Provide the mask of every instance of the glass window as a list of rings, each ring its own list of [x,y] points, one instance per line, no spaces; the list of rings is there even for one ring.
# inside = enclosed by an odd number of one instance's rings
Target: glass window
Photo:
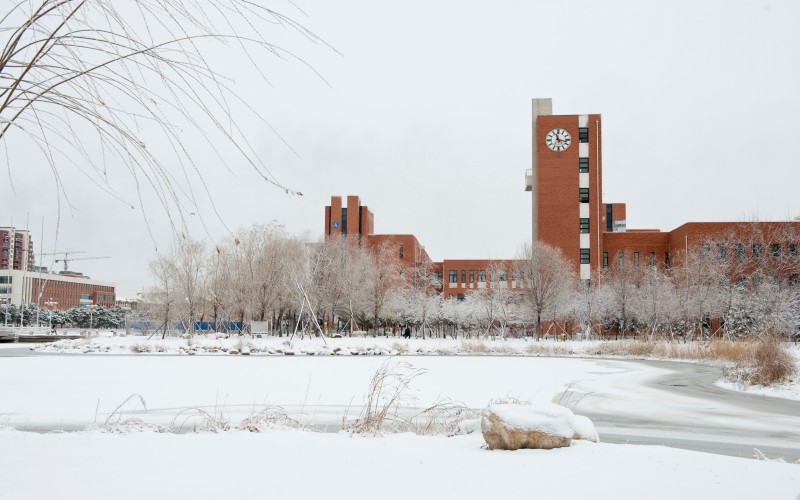
[[[481,283],[485,283],[486,279],[486,271],[484,270],[479,270],[478,273],[478,282]]]
[[[506,271],[499,271],[498,276],[498,280],[503,282],[506,281],[507,281],[507,275]]]
[[[790,256],[797,256],[797,245],[793,243],[789,243],[791,244],[788,244],[788,252]]]
[[[579,188],[579,201],[582,203],[588,203],[589,201],[589,188]]]
[[[589,158],[579,158],[579,172],[582,173],[588,173],[589,171]]]
[[[609,267],[608,260],[608,252],[603,252],[603,268],[604,270],[608,270],[608,265]]]
[[[400,245],[399,248],[399,258],[402,259],[404,258],[404,249],[403,245]]]
[[[590,262],[590,249],[586,248],[581,248],[580,251],[580,263],[583,264],[589,264]]]
[[[580,127],[579,130],[579,142],[584,143],[588,143],[589,141],[589,131],[588,127]]]
[[[776,244],[774,243],[770,245],[770,251],[772,256],[775,257],[779,257],[780,255],[780,244]]]
[[[474,283],[474,270],[470,270],[469,273],[469,283]]]
[[[634,266],[637,270],[639,267],[639,252],[634,252]]]
[[[457,293],[457,299],[458,301],[462,301],[465,300],[465,295],[463,293],[459,293],[458,295]]]
[[[706,244],[701,244],[700,247],[700,257],[703,259],[707,259],[709,255],[710,249],[710,245]]]
[[[621,269],[623,267],[624,261],[624,256],[623,252],[619,251],[617,255],[618,257],[618,267]]]
[[[449,271],[449,283],[455,284],[456,282],[457,284],[457,271],[453,270]]]
[[[736,246],[735,253],[737,261],[738,260],[743,260],[745,257],[745,248],[743,244],[739,243]]]
[[[762,255],[762,245],[760,244],[753,244],[752,249],[752,253],[754,258],[760,258]]]
[[[724,244],[717,244],[717,258],[722,261],[727,260],[727,246]]]
[[[584,234],[588,234],[590,232],[589,225],[589,218],[580,218],[580,233]]]
[[[467,271],[463,270],[461,272],[461,283],[464,284],[466,283],[466,272]]]

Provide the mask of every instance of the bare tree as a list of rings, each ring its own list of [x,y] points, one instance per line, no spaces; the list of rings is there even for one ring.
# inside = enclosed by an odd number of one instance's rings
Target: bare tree
[[[176,298],[176,272],[175,263],[172,256],[164,255],[160,255],[150,262],[150,268],[155,280],[154,286],[147,292],[145,302],[151,310],[150,314],[154,315],[162,320],[162,339],[164,339],[169,330],[172,319],[173,310],[172,306]]]
[[[531,311],[535,319],[537,341],[541,333],[542,315],[547,311],[555,308],[560,304],[568,300],[570,290],[574,289],[575,283],[574,273],[570,264],[563,256],[559,249],[537,241],[532,244],[526,243],[521,248],[514,263],[514,275],[518,277],[524,297],[525,304]]]
[[[174,208],[182,218],[186,206],[194,208],[200,196],[209,194],[201,171],[186,140],[190,130],[202,137],[223,166],[230,154],[238,155],[236,163],[249,166],[259,178],[290,193],[301,194],[283,187],[257,155],[233,115],[239,109],[270,127],[264,118],[237,95],[230,78],[216,68],[235,53],[243,54],[250,64],[244,65],[264,77],[265,54],[279,60],[295,60],[309,66],[289,51],[266,40],[267,34],[291,31],[315,45],[323,41],[289,17],[249,0],[23,0],[8,2],[0,16],[0,44],[0,141],[6,150],[2,158],[13,158],[14,149],[34,146],[48,163],[60,194],[69,201],[62,182],[70,165],[101,189],[117,197],[112,180],[125,173],[136,187],[150,186],[169,215]],[[9,180],[14,180],[11,162],[5,164]],[[161,149],[152,143],[167,141]]]
[[[175,275],[175,291],[179,296],[176,302],[184,311],[184,328],[188,327],[191,336],[195,333],[195,322],[202,307],[205,297],[207,272],[207,261],[205,247],[202,242],[189,239],[183,239],[178,242],[173,250]]]

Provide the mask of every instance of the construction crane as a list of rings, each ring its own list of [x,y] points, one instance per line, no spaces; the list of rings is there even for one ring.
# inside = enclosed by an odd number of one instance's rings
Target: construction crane
[[[68,271],[68,264],[70,261],[77,260],[105,259],[111,258],[107,256],[97,257],[70,257],[70,255],[77,254],[87,253],[87,251],[65,251],[63,252],[41,253],[40,256],[47,255],[54,255],[59,256],[63,255],[63,258],[54,260],[55,263],[63,262],[64,267],[63,273]]]
[[[68,261],[82,260],[105,259],[111,258],[109,256],[89,257],[85,257],[69,258],[65,255],[64,259],[56,259],[54,263],[63,262],[64,266],[63,272],[68,272]]]
[[[66,269],[66,261],[71,259],[68,257],[72,254],[76,254],[87,253],[87,251],[67,251],[63,252],[41,253],[40,252],[39,256],[53,255],[54,256],[63,256],[65,258],[60,260],[55,260],[55,262],[59,262],[63,260],[65,261],[65,271]],[[39,262],[40,267],[44,262]]]

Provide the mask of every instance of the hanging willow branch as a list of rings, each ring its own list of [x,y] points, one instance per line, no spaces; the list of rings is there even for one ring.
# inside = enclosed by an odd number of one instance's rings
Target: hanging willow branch
[[[328,45],[304,27],[283,14],[247,0],[24,0],[11,5],[0,19],[0,143],[7,179],[12,185],[22,166],[10,162],[10,153],[21,144],[35,144],[49,166],[61,196],[69,200],[63,184],[67,166],[76,168],[100,189],[118,197],[109,177],[122,170],[135,185],[143,212],[142,188],[151,187],[169,217],[194,211],[198,195],[210,199],[203,172],[195,159],[184,128],[194,129],[217,156],[223,169],[246,164],[265,182],[293,195],[302,194],[281,184],[256,153],[231,111],[236,107],[247,110],[271,130],[268,122],[233,90],[230,78],[220,74],[206,56],[213,45],[245,54],[250,68],[264,77],[265,56],[297,61],[310,68],[303,60],[264,38],[271,29],[292,32],[315,44]],[[149,148],[144,138],[158,137],[172,154],[157,153],[158,148]]]

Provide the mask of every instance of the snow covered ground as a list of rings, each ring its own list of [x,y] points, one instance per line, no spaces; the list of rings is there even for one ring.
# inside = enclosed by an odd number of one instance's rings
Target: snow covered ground
[[[800,465],[722,456],[663,447],[581,442],[560,450],[491,451],[484,449],[481,435],[427,436],[404,433],[367,438],[337,431],[343,421],[357,418],[372,375],[384,365],[397,370],[423,370],[412,382],[402,405],[409,415],[446,398],[470,408],[483,408],[492,400],[552,401],[554,397],[579,414],[590,405],[622,415],[646,415],[671,410],[670,419],[689,419],[691,402],[649,395],[648,384],[667,371],[657,365],[615,360],[517,356],[531,343],[498,342],[499,348],[439,340],[329,339],[327,349],[319,338],[285,345],[285,339],[254,339],[250,356],[224,354],[242,347],[233,339],[200,339],[194,344],[217,346],[217,355],[174,355],[191,350],[184,340],[151,341],[153,354],[131,354],[131,347],[143,338],[110,336],[68,346],[38,348],[36,356],[0,356],[0,467],[0,499],[67,498],[95,499],[120,498],[320,498],[329,496],[403,498],[518,496],[537,493],[549,498],[688,498],[721,499],[800,498]],[[231,431],[216,433],[104,432],[85,428],[135,419],[147,424],[180,427],[185,431],[202,422],[205,414],[229,422]],[[280,408],[309,431],[275,425],[259,433],[236,430],[237,424],[268,407]],[[554,354],[591,352],[591,343],[550,343]],[[506,356],[431,356],[493,350]],[[419,353],[413,356],[351,355],[360,352]],[[752,425],[791,427],[792,423],[777,419]],[[585,395],[588,389],[606,394],[597,404]],[[271,349],[285,352],[280,355],[263,355]],[[86,350],[113,355],[83,355]],[[319,355],[336,351],[350,356]],[[163,353],[155,354],[156,345],[164,345]]]

